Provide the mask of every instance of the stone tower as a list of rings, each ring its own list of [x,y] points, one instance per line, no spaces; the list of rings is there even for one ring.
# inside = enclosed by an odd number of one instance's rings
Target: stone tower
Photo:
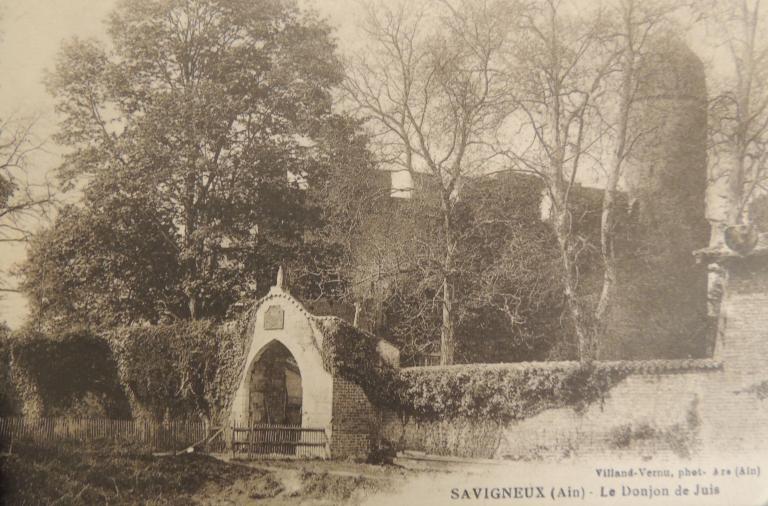
[[[617,246],[620,258],[616,299],[609,323],[608,335],[601,352],[603,358],[624,356],[633,358],[701,356],[705,353],[707,280],[705,266],[695,264],[692,252],[707,245],[710,227],[705,217],[707,116],[705,75],[702,62],[684,43],[671,37],[654,40],[641,65],[637,98],[631,122],[632,136],[639,136],[630,159],[623,169],[630,204],[624,238]]]

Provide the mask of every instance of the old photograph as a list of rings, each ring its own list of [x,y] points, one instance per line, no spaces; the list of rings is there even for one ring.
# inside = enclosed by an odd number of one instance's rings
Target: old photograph
[[[0,503],[12,505],[363,505],[542,504],[759,506],[768,504],[768,89],[768,3],[757,0],[61,0],[0,0]]]

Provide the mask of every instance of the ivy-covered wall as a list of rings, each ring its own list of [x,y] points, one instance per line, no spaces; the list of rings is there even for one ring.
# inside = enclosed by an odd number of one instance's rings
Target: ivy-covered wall
[[[86,331],[80,331],[57,336],[47,336],[31,332],[17,334],[3,344],[0,354],[0,360],[2,401],[0,405],[0,415],[64,416],[105,416],[115,418],[124,418],[130,415],[127,399],[119,380],[112,352],[107,341]]]
[[[710,395],[718,386],[722,390],[722,364],[713,360],[652,360],[599,362],[586,366],[571,362],[483,365],[440,368],[405,369],[402,375],[410,385],[404,392],[411,397],[404,405],[416,408],[409,413],[388,411],[383,424],[383,437],[400,450],[415,450],[434,454],[476,458],[527,460],[591,455],[648,456],[671,454],[684,457],[699,450],[700,440],[709,436],[706,423],[712,419]]]
[[[225,420],[231,398],[244,363],[245,355],[245,335],[247,323],[222,326],[206,320],[199,320],[163,325],[116,328],[107,335],[118,369],[120,381],[131,402],[134,417],[148,417],[156,419],[173,418],[202,418],[217,424]]]
[[[497,422],[506,422],[528,418],[546,409],[569,406],[579,410],[592,403],[603,400],[611,387],[626,376],[626,371],[599,363],[583,364],[572,362],[549,362],[551,363],[479,364],[404,369],[400,375],[400,409],[403,414],[422,420],[436,421],[463,418],[475,418]]]
[[[146,417],[160,420],[164,418],[202,418],[217,422],[226,417],[231,397],[244,362],[243,344],[248,322],[247,314],[242,320],[228,325],[221,325],[208,321],[183,321],[167,325],[121,327],[97,335],[84,331],[58,336],[49,336],[30,332],[15,335],[0,346],[0,415],[107,417],[111,418]]]

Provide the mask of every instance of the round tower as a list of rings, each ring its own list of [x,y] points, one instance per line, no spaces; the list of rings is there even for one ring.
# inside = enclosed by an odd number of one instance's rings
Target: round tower
[[[638,88],[631,119],[631,138],[636,139],[632,154],[623,171],[630,206],[616,247],[619,257],[618,282],[606,339],[602,347],[602,358],[668,358],[701,356],[705,353],[707,284],[706,266],[696,264],[692,252],[707,245],[710,228],[705,217],[707,117],[707,96],[704,69],[701,60],[681,41],[672,37],[654,40],[640,66]]]

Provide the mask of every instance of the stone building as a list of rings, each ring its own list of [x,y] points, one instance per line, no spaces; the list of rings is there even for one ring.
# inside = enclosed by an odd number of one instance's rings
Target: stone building
[[[334,317],[318,317],[311,314],[285,289],[280,273],[277,282],[266,296],[255,303],[253,309],[254,330],[248,344],[247,356],[240,383],[234,396],[231,418],[234,425],[249,426],[256,424],[292,425],[325,431],[329,443],[330,457],[366,456],[377,443],[380,414],[377,408],[371,403],[362,387],[334,370],[334,353],[340,353],[331,343],[334,332],[343,331],[350,333],[354,339],[375,340],[376,359],[399,367],[399,351],[389,343],[357,329],[344,320]]]

